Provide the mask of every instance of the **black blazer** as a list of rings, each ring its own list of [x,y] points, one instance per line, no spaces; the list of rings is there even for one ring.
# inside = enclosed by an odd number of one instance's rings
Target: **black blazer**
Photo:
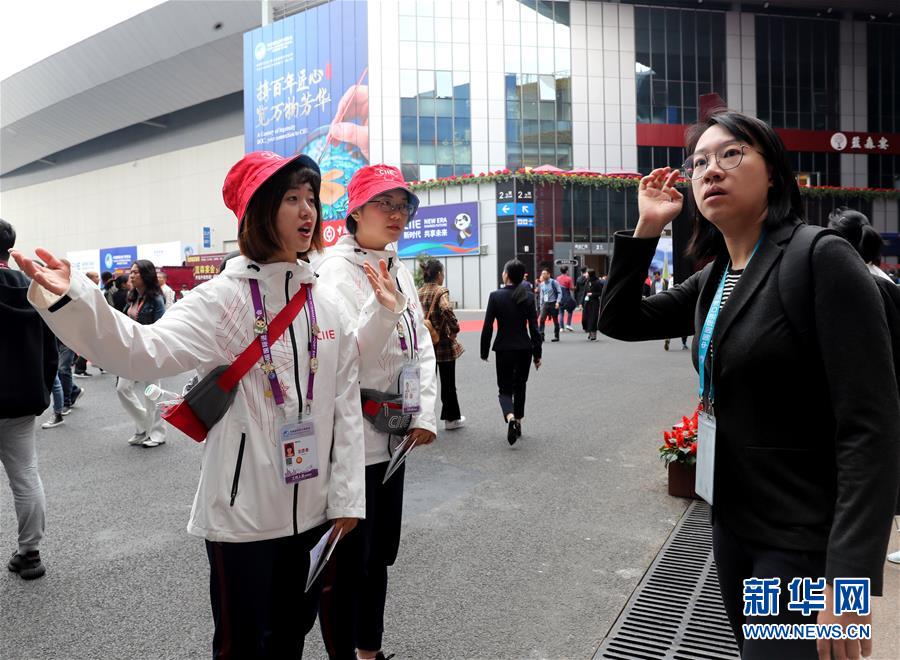
[[[817,242],[812,258],[816,344],[802,343],[794,334],[782,307],[778,284],[779,262],[797,222],[769,231],[721,311],[712,339],[717,431],[714,516],[740,537],[777,548],[826,552],[826,577],[870,577],[873,594],[881,594],[883,568],[900,474],[900,407],[885,313],[876,285],[855,250],[843,239],[828,235]],[[701,328],[728,260],[726,253],[678,286],[642,300],[641,291],[657,240],[637,238],[616,234],[614,255],[598,328],[607,335],[624,340],[652,340],[693,334]],[[693,360],[697,367],[697,339],[693,343]]]
[[[490,293],[481,336],[481,359],[488,359],[493,329],[494,320],[498,320],[498,333],[493,345],[493,351],[530,350],[534,360],[540,359],[542,354],[542,339],[538,329],[533,294],[526,291],[524,300],[518,303],[512,298],[516,286],[505,286]]]

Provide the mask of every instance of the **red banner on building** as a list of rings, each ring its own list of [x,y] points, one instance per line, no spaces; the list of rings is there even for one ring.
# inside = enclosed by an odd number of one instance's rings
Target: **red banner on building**
[[[900,154],[900,134],[874,131],[864,132],[807,130],[797,129],[775,129],[789,151],[845,153],[854,154]],[[685,132],[690,127],[686,125],[674,124],[637,124],[637,145],[645,146],[683,147]]]

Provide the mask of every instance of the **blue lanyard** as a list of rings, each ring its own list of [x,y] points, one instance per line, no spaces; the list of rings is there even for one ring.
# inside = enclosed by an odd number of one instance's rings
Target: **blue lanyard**
[[[715,295],[705,320],[699,340],[698,351],[699,375],[699,397],[703,399],[705,392],[705,382],[706,360],[715,327],[721,308],[726,280],[731,264],[730,259],[723,273]],[[748,265],[757,251],[765,235],[761,234],[748,261]],[[708,399],[711,404],[714,400],[714,390],[711,374]]]

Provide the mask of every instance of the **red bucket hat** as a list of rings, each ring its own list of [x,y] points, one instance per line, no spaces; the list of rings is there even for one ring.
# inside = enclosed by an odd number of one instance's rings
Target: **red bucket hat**
[[[418,197],[411,191],[401,172],[398,168],[383,164],[376,164],[362,167],[353,174],[348,186],[349,203],[348,208],[348,215],[368,202],[377,195],[390,190],[401,189],[406,192],[413,207],[410,219],[414,216],[420,202]]]
[[[284,157],[269,151],[255,151],[247,154],[232,167],[226,176],[222,191],[224,201],[226,206],[235,213],[240,225],[250,201],[257,190],[269,179],[281,169],[293,163],[298,162],[303,166],[308,167],[321,176],[320,169],[313,159],[303,153],[292,157]]]

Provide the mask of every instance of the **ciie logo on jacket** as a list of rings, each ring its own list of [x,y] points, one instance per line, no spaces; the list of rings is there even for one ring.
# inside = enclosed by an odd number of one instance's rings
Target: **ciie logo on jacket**
[[[322,341],[327,339],[334,340],[336,336],[334,329],[324,329],[319,331],[316,337],[318,340]]]

